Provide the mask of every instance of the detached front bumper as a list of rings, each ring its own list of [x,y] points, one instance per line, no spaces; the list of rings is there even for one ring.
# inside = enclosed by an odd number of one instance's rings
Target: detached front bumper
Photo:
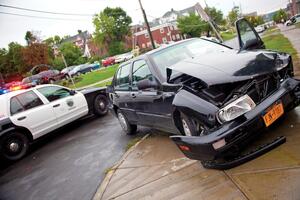
[[[212,161],[223,156],[234,146],[238,146],[242,144],[246,141],[255,136],[258,131],[266,127],[262,117],[271,106],[280,101],[283,105],[285,111],[288,111],[299,105],[300,99],[300,81],[292,78],[289,78],[282,82],[280,88],[249,112],[245,114],[245,115],[225,124],[218,129],[208,135],[199,137],[195,136],[172,136],[170,137],[187,157],[191,159],[203,161]],[[226,145],[218,149],[214,149],[213,144],[225,138]],[[268,148],[271,149],[278,145],[278,141],[273,144],[268,144]],[[251,158],[253,159],[255,154],[257,158],[261,153],[252,154]],[[263,152],[267,152],[266,147]]]

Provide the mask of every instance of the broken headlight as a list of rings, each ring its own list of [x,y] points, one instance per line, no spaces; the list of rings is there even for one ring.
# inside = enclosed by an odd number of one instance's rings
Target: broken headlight
[[[230,121],[240,116],[253,109],[256,105],[252,99],[247,95],[245,95],[232,102],[220,110],[217,115],[217,118],[220,123],[223,123],[227,121]]]

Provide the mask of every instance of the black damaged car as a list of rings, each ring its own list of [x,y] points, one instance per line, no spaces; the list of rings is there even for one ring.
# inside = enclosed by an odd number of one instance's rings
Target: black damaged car
[[[200,160],[205,167],[209,168],[226,169],[241,164],[262,154],[285,142],[285,137],[280,137],[270,143],[264,145],[255,150],[243,155],[238,154],[246,143],[258,135],[258,131],[268,127],[284,114],[299,105],[300,99],[300,81],[294,78],[292,59],[289,54],[266,50],[261,39],[252,26],[244,19],[239,19],[236,24],[240,46],[240,50],[235,50],[227,46],[203,39],[195,38],[182,41],[163,48],[156,49],[121,65],[115,74],[112,84],[108,89],[111,102],[111,110],[117,116],[124,131],[128,134],[134,134],[138,125],[148,126],[168,132],[182,134],[170,137],[188,158]]]

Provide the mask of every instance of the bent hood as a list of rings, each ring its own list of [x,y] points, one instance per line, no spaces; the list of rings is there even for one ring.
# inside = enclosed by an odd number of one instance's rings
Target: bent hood
[[[226,83],[236,82],[251,79],[261,75],[267,74],[278,71],[286,67],[289,63],[291,58],[289,54],[283,53],[279,53],[271,51],[264,50],[256,51],[239,52],[232,50],[228,50],[230,51],[220,52],[198,56],[181,61],[172,66],[167,69],[173,73],[178,72],[192,76],[197,78],[201,80],[209,86]]]

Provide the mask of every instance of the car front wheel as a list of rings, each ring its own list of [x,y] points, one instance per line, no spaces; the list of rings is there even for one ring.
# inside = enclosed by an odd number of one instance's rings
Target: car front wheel
[[[199,120],[194,119],[191,117],[184,115],[186,114],[181,113],[180,119],[181,121],[181,133],[186,136],[198,136],[204,134],[205,134],[206,128],[197,121]]]
[[[125,115],[119,110],[117,112],[118,119],[123,130],[126,134],[127,135],[131,135],[135,134],[137,129],[137,125],[130,124],[127,119]]]
[[[29,147],[29,141],[26,135],[23,134],[18,132],[11,132],[13,133],[9,133],[0,138],[0,153],[3,158],[11,161],[15,161],[20,159],[25,156],[28,151]]]
[[[99,94],[99,95],[95,97],[94,104],[94,114],[98,116],[102,116],[107,114],[108,112],[108,100],[106,96]]]

